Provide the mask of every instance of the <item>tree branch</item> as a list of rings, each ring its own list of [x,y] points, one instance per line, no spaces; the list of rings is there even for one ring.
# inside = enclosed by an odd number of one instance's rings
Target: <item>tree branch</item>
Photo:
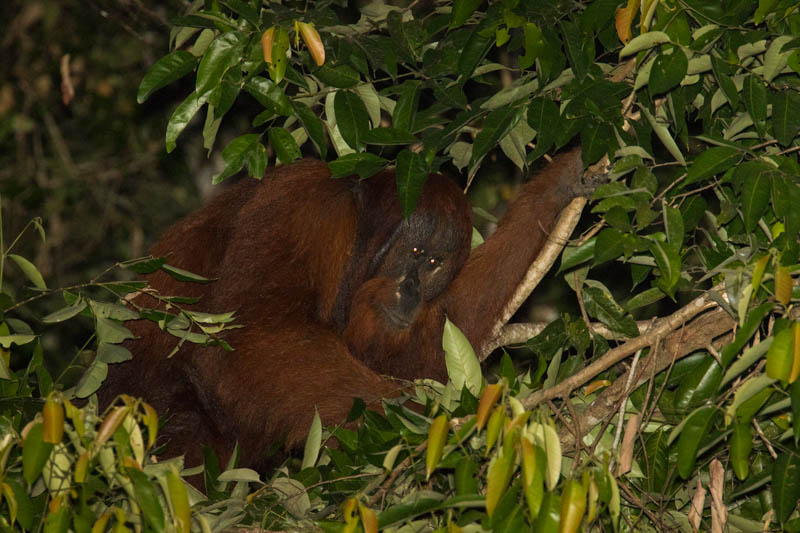
[[[523,405],[529,409],[547,400],[566,397],[574,390],[614,365],[641,349],[650,346],[663,339],[705,310],[717,307],[717,304],[710,299],[709,294],[719,288],[715,287],[694,300],[668,317],[658,320],[645,334],[630,340],[624,344],[609,351],[600,358],[585,367],[577,373],[551,388],[534,392],[531,396],[523,400]],[[720,314],[717,320],[726,324],[727,329],[733,328],[733,321],[723,322],[723,318]],[[712,337],[706,336],[706,341],[700,347],[708,343]]]
[[[488,339],[480,349],[478,355],[480,361],[485,360],[494,348],[503,344],[498,344],[498,339],[504,326],[550,269],[566,245],[581,215],[587,199],[583,197],[576,197],[560,214],[555,226],[541,251],[526,273],[511,299],[507,303],[500,317],[495,324]]]

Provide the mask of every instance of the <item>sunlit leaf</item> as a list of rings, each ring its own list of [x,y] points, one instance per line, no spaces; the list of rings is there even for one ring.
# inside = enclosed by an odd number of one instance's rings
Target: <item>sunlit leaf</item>
[[[137,102],[142,103],[146,101],[153,92],[181,78],[193,70],[198,63],[198,58],[184,50],[175,50],[157,61],[144,76],[139,86],[137,96]]]
[[[471,345],[466,337],[457,326],[446,318],[442,344],[445,354],[445,360],[449,377],[457,390],[461,390],[464,386],[474,395],[479,394],[482,383],[482,375],[479,362]]]

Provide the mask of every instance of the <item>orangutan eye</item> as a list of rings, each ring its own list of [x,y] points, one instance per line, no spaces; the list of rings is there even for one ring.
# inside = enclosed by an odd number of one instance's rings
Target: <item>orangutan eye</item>
[[[412,250],[412,255],[415,257],[417,257],[423,254],[424,254],[424,250],[418,247],[413,247]]]
[[[430,258],[428,261],[430,267],[432,268],[436,266],[437,266],[438,261],[434,258]]]

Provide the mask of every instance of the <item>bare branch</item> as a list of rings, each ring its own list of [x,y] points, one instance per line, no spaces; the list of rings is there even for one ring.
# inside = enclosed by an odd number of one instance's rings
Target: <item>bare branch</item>
[[[668,317],[659,320],[645,334],[641,335],[610,351],[575,374],[557,385],[548,389],[537,391],[523,401],[523,405],[527,408],[531,408],[544,401],[560,397],[565,397],[578,387],[592,379],[604,371],[641,349],[654,344],[664,338],[702,312],[717,306],[715,302],[711,301],[709,294],[719,288],[715,287],[694,300]],[[705,343],[710,339],[706,337]],[[732,327],[732,319],[729,326]]]
[[[493,348],[499,346],[497,339],[500,335],[502,329],[511,317],[530,294],[553,265],[567,243],[581,215],[587,199],[583,197],[576,197],[560,214],[555,226],[544,247],[530,267],[516,291],[505,307],[500,317],[496,322],[488,341],[480,348],[479,358],[482,362],[491,352]]]
[[[506,324],[500,331],[496,337],[492,339],[492,343],[485,345],[490,353],[499,347],[517,344],[521,344],[538,335],[550,324],[546,322],[537,322],[523,323],[516,323]],[[628,338],[612,331],[608,327],[601,323],[593,321],[590,325],[590,330],[594,333],[606,339],[620,341],[627,340]],[[638,329],[641,333],[645,333],[653,324],[653,320],[642,320],[637,322]]]

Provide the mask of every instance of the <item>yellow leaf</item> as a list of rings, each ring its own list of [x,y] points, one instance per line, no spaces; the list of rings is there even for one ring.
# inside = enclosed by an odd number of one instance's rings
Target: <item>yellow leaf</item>
[[[631,25],[639,9],[640,4],[640,0],[629,0],[626,7],[617,9],[615,17],[615,25],[619,39],[624,45],[632,38]]]
[[[502,497],[505,493],[512,475],[515,463],[515,458],[514,453],[504,453],[504,450],[500,450],[491,460],[488,469],[487,475],[486,506],[487,514],[491,517],[497,505]]]
[[[75,465],[74,474],[74,479],[75,483],[82,483],[86,480],[86,476],[88,468],[89,456],[88,451],[84,451],[78,458]]]
[[[268,28],[261,36],[261,41],[263,57],[264,61],[268,64],[272,64],[272,51],[274,39],[275,26]]]
[[[610,380],[604,379],[594,381],[586,386],[585,390],[585,394],[588,395],[603,387],[611,386],[609,385],[611,384]]]
[[[476,416],[476,426],[477,432],[481,430],[485,424],[488,418],[492,408],[497,402],[502,392],[502,384],[490,384],[485,386],[479,404]]]
[[[297,25],[299,28],[301,36],[317,66],[322,66],[325,61],[325,49],[319,34],[312,24],[303,22],[298,22]]]
[[[573,479],[566,484],[562,494],[560,519],[559,528],[559,533],[576,533],[580,526],[586,507],[586,490],[581,483]]]
[[[775,295],[777,300],[784,305],[788,305],[791,298],[792,288],[792,279],[788,269],[784,266],[778,265],[775,274]]]
[[[166,475],[169,497],[172,504],[172,508],[175,521],[175,528],[178,533],[190,533],[191,527],[191,514],[187,488],[177,471],[173,469],[168,471]]]
[[[118,406],[111,411],[102,422],[95,438],[96,447],[98,448],[106,442],[120,426],[129,412],[129,406]]]
[[[788,380],[792,371],[794,351],[792,346],[794,338],[793,327],[783,329],[776,334],[768,350],[766,358],[766,374],[771,378],[779,380]]]
[[[367,507],[359,503],[359,513],[361,517],[361,522],[365,533],[378,533],[378,520],[376,515],[374,511]]]
[[[758,290],[770,257],[769,255],[763,255],[755,264],[753,268],[752,279],[751,283],[753,288],[752,294],[755,295]]]
[[[42,410],[43,420],[43,442],[54,444],[61,442],[64,430],[64,408],[60,401],[51,396],[47,400]]]
[[[142,402],[142,406],[145,412],[143,419],[148,431],[148,440],[147,449],[150,449],[155,443],[158,431],[158,415],[154,408],[149,404],[145,402]]]
[[[426,480],[429,479],[431,474],[435,469],[441,458],[449,430],[447,415],[443,414],[434,419],[430,427],[428,435],[428,441],[426,453]]]
[[[487,457],[491,449],[497,440],[503,427],[505,418],[505,408],[500,404],[494,411],[490,417],[488,422],[486,436],[486,450],[485,454]]]

